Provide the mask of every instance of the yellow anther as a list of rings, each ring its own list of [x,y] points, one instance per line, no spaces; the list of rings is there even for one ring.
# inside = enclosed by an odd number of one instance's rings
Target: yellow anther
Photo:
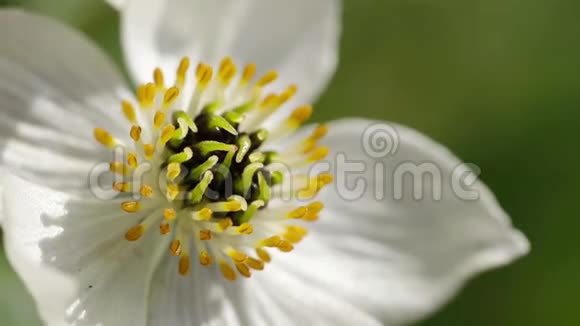
[[[225,207],[226,211],[235,212],[239,211],[243,208],[242,203],[241,203],[237,201],[229,201],[225,203]]]
[[[292,127],[297,127],[299,126],[306,121],[311,117],[313,110],[312,106],[301,106],[295,109],[290,116],[287,121]]]
[[[169,184],[167,185],[166,194],[166,198],[171,201],[175,200],[179,194],[180,191],[178,185],[174,184]]]
[[[182,245],[180,240],[173,240],[170,244],[169,249],[170,253],[175,256],[180,256],[183,250]]]
[[[311,163],[323,160],[326,158],[329,153],[329,148],[325,146],[321,146],[313,150],[309,157],[308,158],[308,162]]]
[[[130,102],[126,101],[122,101],[121,103],[122,107],[122,110],[127,120],[132,123],[136,123],[137,118],[136,117],[136,112],[133,106]]]
[[[147,108],[151,107],[154,103],[155,98],[156,94],[156,85],[152,83],[149,83],[138,87],[137,91],[137,95],[139,102],[139,103],[143,108]]]
[[[107,147],[111,149],[115,147],[116,143],[116,142],[113,136],[105,130],[100,128],[96,128],[95,130],[94,128],[94,136],[98,142]]]
[[[288,226],[287,226],[286,232],[284,234],[284,239],[291,243],[296,243],[300,242],[307,233],[306,229],[300,226],[292,225]]]
[[[212,78],[213,72],[213,68],[202,63],[200,63],[197,67],[196,75],[198,83],[200,87],[204,88],[208,85]]]
[[[157,111],[155,114],[153,121],[154,121],[154,127],[155,129],[159,129],[164,122],[166,117],[165,113],[161,111]]]
[[[128,165],[132,168],[136,168],[138,166],[138,162],[137,155],[134,153],[128,153],[127,156],[127,161]]]
[[[232,267],[228,264],[225,262],[220,262],[219,266],[222,273],[224,277],[228,280],[232,281],[236,280],[236,274]]]
[[[269,253],[264,249],[260,248],[256,248],[256,252],[258,256],[262,261],[266,263],[271,262],[271,257]]]
[[[139,142],[141,139],[142,129],[140,126],[134,125],[131,128],[130,132],[130,136],[135,142]]]
[[[183,276],[184,276],[188,274],[190,270],[190,259],[189,255],[185,254],[184,255],[180,257],[179,264],[179,269],[178,267],[179,273]]]
[[[179,163],[170,163],[167,167],[167,169],[166,176],[168,180],[172,181],[176,179],[181,173],[181,164]]]
[[[184,84],[186,76],[188,70],[190,65],[190,61],[188,57],[184,57],[180,62],[180,63],[177,70],[177,84],[181,86],[182,85]]]
[[[257,81],[256,86],[261,87],[263,87],[269,84],[277,79],[278,75],[279,74],[275,71],[269,71],[264,75]]]
[[[287,214],[287,218],[292,219],[300,219],[304,217],[307,214],[308,210],[306,207],[300,207],[296,209]]]
[[[113,189],[120,192],[130,192],[132,188],[130,187],[132,187],[131,183],[125,182],[114,182],[113,185]]]
[[[129,176],[131,173],[132,169],[127,165],[122,162],[111,162],[110,165],[110,170],[115,173],[119,175],[125,176]]]
[[[278,236],[273,236],[262,240],[262,242],[263,246],[270,247],[276,247],[281,243],[282,239]]]
[[[227,255],[237,264],[241,264],[245,263],[248,259],[248,255],[242,252],[238,251],[234,249],[230,249],[227,251]]]
[[[236,268],[241,275],[247,278],[249,278],[251,277],[251,273],[248,267],[244,264],[235,264]]]
[[[203,241],[211,240],[212,236],[212,234],[210,230],[200,230],[199,235],[199,239]]]
[[[127,231],[125,235],[125,239],[129,241],[136,241],[142,237],[146,228],[142,225],[140,224],[133,227]]]
[[[323,203],[319,201],[315,202],[314,202],[308,205],[307,208],[309,213],[319,213],[324,207]]]
[[[144,197],[145,197],[149,198],[153,196],[153,189],[151,186],[147,185],[142,185],[140,189],[140,194]]]
[[[294,248],[294,247],[289,241],[283,240],[278,244],[277,248],[281,251],[284,252],[289,252],[293,250]]]
[[[295,85],[292,85],[290,86],[278,96],[278,105],[281,105],[285,103],[293,97],[296,93],[298,89],[299,88]]]
[[[155,152],[155,146],[152,144],[145,144],[144,147],[144,152],[147,159],[150,160],[152,159]]]
[[[199,257],[199,261],[201,265],[206,266],[208,266],[212,264],[213,260],[212,258],[207,251],[203,250],[200,253]]]
[[[179,88],[175,87],[170,87],[165,93],[164,99],[163,102],[163,107],[166,108],[167,108],[176,100],[180,93],[179,90]]]
[[[273,108],[277,106],[279,102],[279,98],[277,95],[273,94],[268,94],[262,101],[260,105],[260,108],[264,109],[268,109]]]
[[[158,88],[163,89],[164,87],[164,78],[162,70],[160,68],[156,68],[154,71],[154,79],[155,83]]]
[[[246,263],[249,267],[255,270],[263,270],[265,265],[263,261],[250,257],[249,257]]]
[[[328,128],[326,125],[320,124],[314,129],[309,139],[316,140],[316,141],[321,139],[326,136],[328,132]]]
[[[167,208],[165,209],[164,210],[164,219],[170,221],[170,220],[174,220],[176,217],[176,211],[172,208]]]
[[[318,187],[321,188],[333,182],[334,178],[334,177],[332,174],[328,173],[323,173],[318,176]]]
[[[160,141],[162,144],[166,144],[173,136],[175,132],[175,127],[172,125],[166,125],[163,129],[161,133]]]
[[[256,65],[254,64],[249,64],[247,65],[246,65],[243,71],[242,76],[240,83],[243,85],[246,85],[254,76],[256,72]]]
[[[160,233],[161,235],[165,235],[170,233],[170,224],[165,222],[161,224],[160,225]]]
[[[237,232],[240,234],[248,235],[253,233],[253,228],[252,224],[248,223],[242,223],[241,225],[237,227]]]
[[[233,62],[231,58],[227,57],[222,60],[222,61],[220,65],[218,75],[222,82],[222,83],[227,85],[232,79],[235,75],[237,71],[237,67],[236,66]]]
[[[133,213],[138,212],[141,206],[140,202],[136,201],[125,201],[127,202],[123,202],[121,205],[122,210],[128,213]]]
[[[202,209],[196,212],[196,217],[197,217],[201,220],[209,220],[212,218],[213,212],[211,209],[207,208],[202,208]]]
[[[229,227],[233,226],[233,221],[228,217],[221,219],[218,223],[220,229],[223,231],[227,230]]]

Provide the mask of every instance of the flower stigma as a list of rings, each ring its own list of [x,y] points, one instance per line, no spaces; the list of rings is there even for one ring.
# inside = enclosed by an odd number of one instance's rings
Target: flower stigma
[[[138,86],[135,101],[122,101],[120,109],[129,123],[130,144],[124,143],[102,128],[94,129],[95,140],[110,149],[122,148],[123,158],[109,164],[115,176],[113,187],[124,200],[119,207],[126,215],[133,215],[139,223],[125,231],[125,240],[139,242],[147,232],[157,232],[159,237],[166,237],[170,254],[176,257],[177,270],[182,276],[189,274],[194,259],[204,266],[216,266],[227,280],[235,280],[237,276],[250,277],[253,271],[263,270],[271,259],[270,248],[289,253],[308,232],[303,222],[316,222],[323,207],[322,203],[314,200],[320,190],[334,180],[328,172],[311,176],[303,171],[328,155],[328,148],[317,145],[327,132],[326,126],[318,125],[306,139],[289,141],[277,151],[267,149],[270,142],[287,139],[311,117],[313,107],[306,105],[297,107],[274,128],[266,129],[261,126],[297,93],[297,87],[292,84],[280,93],[267,93],[268,86],[277,79],[277,72],[270,71],[257,78],[255,64],[247,64],[240,73],[231,58],[225,57],[217,68],[199,62],[195,70],[190,70],[190,60],[186,57],[180,61],[173,85],[167,85],[162,70],[155,69],[152,82]],[[137,173],[144,165],[151,169],[145,174]],[[290,196],[295,201],[281,200]]]

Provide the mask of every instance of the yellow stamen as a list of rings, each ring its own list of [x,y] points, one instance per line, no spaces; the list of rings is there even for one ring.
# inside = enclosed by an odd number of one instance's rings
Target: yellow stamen
[[[222,61],[220,65],[218,75],[224,85],[230,84],[229,83],[235,75],[237,71],[237,67],[236,66],[233,62],[231,58],[227,57],[222,60]]]
[[[253,233],[253,226],[249,223],[244,223],[237,227],[237,232],[240,234],[248,235]]]
[[[247,278],[249,278],[251,277],[251,273],[248,267],[244,264],[235,264],[236,268],[241,275]]]
[[[229,227],[233,226],[233,221],[230,219],[232,218],[222,218],[218,223],[219,226],[222,231],[224,231],[228,229]]]
[[[170,224],[165,222],[165,223],[160,224],[160,233],[161,235],[165,235],[170,233]]]
[[[308,210],[306,207],[300,207],[292,211],[286,215],[289,219],[300,219],[302,218],[307,214]]]
[[[158,111],[155,113],[154,120],[154,127],[155,129],[159,129],[165,120],[166,116],[164,112],[160,111]]]
[[[167,108],[176,100],[180,93],[178,88],[176,87],[171,87],[166,91],[163,102],[163,108],[165,109]]]
[[[139,224],[140,225],[137,225],[128,230],[125,235],[126,240],[131,241],[136,241],[142,237],[144,233],[145,229],[143,225]]]
[[[169,249],[171,254],[175,256],[180,256],[182,252],[183,249],[180,240],[173,240],[170,244],[170,245]]]
[[[154,103],[154,101],[156,94],[156,85],[152,83],[149,83],[138,87],[137,92],[137,96],[140,104],[142,108],[147,108],[151,107]]]
[[[147,159],[150,160],[152,159],[155,152],[155,146],[152,144],[145,144],[144,147],[144,152]]]
[[[132,168],[136,168],[138,166],[137,155],[134,153],[128,153],[127,156],[127,161],[128,165]]]
[[[213,214],[213,212],[211,209],[207,208],[202,208],[202,209],[194,213],[194,219],[199,220],[206,221],[211,219]]]
[[[114,182],[113,185],[113,189],[120,192],[130,192],[132,188],[132,187],[131,183],[125,182]]]
[[[236,280],[236,276],[235,272],[230,265],[225,262],[220,262],[219,266],[222,273],[224,277],[228,280],[232,281]]]
[[[142,130],[143,129],[139,126],[136,125],[132,126],[130,132],[130,136],[135,142],[139,142],[141,138]]]
[[[97,141],[103,145],[111,149],[115,148],[116,142],[113,136],[105,130],[100,128],[96,128],[95,130],[94,128],[94,135]]]
[[[270,262],[271,262],[271,257],[269,253],[264,249],[260,248],[256,248],[256,252],[258,256],[262,261],[267,263]]]
[[[141,206],[140,202],[136,201],[125,201],[127,202],[123,202],[121,205],[122,210],[128,213],[133,213],[138,212]]]
[[[175,200],[179,194],[180,190],[179,191],[179,186],[175,184],[169,184],[168,186],[167,184],[166,195],[167,199],[171,201]]]
[[[278,75],[279,74],[275,71],[270,71],[260,78],[256,84],[256,86],[261,87],[263,87],[269,84],[277,79]]]
[[[153,188],[150,186],[146,185],[142,185],[140,189],[140,194],[144,197],[145,197],[149,198],[153,196]]]
[[[119,175],[125,176],[129,176],[131,174],[132,170],[130,167],[122,162],[111,162],[110,165],[110,170],[115,173]]]
[[[245,263],[248,259],[248,257],[245,253],[238,251],[234,249],[230,249],[227,251],[227,255],[237,264],[241,264]]]
[[[164,87],[164,78],[162,70],[160,68],[156,68],[154,71],[154,79],[155,83],[158,88],[163,89]]]
[[[200,63],[197,68],[196,76],[197,78],[198,83],[201,88],[205,88],[208,85],[212,78],[213,72],[213,68],[202,63]]]
[[[185,254],[180,258],[179,263],[179,273],[183,276],[187,275],[189,273],[190,267],[190,260],[189,255]]]
[[[329,152],[329,148],[325,146],[321,146],[313,150],[311,154],[307,159],[309,163],[311,163],[323,160],[326,158]]]
[[[282,92],[278,98],[278,105],[281,105],[285,103],[293,97],[296,93],[298,89],[299,88],[295,85],[290,85],[286,90]]]
[[[301,125],[311,117],[313,110],[312,106],[301,106],[297,108],[296,108],[291,115],[287,120],[287,122],[291,127],[295,128],[300,126]]]
[[[211,240],[212,238],[212,234],[210,230],[200,230],[199,235],[199,239],[203,241]]]
[[[200,253],[199,260],[200,264],[204,266],[208,266],[212,264],[213,260],[212,258],[207,251],[203,250]]]
[[[176,217],[176,211],[172,208],[168,208],[164,210],[164,217],[165,219],[171,221],[169,220],[174,220]]]
[[[246,85],[254,76],[256,72],[256,65],[254,64],[249,64],[245,66],[240,83],[243,85]]]
[[[264,262],[260,260],[250,257],[249,257],[247,262],[246,263],[249,267],[255,270],[263,270],[264,268]]]
[[[136,123],[136,114],[135,110],[133,106],[130,102],[126,101],[122,101],[121,103],[122,107],[122,110],[127,120],[132,123]]]
[[[163,129],[161,134],[160,141],[162,144],[166,144],[173,136],[175,132],[175,127],[172,125],[166,125]]]
[[[188,57],[184,57],[180,62],[179,66],[177,70],[177,79],[176,83],[180,88],[185,82],[186,75],[188,68],[189,70],[190,61]]]

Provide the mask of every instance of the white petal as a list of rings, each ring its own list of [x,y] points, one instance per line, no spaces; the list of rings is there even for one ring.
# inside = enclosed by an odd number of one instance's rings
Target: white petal
[[[344,120],[330,124],[330,133],[324,142],[331,147],[331,159],[335,168],[335,187],[322,192],[322,199],[326,206],[320,221],[312,224],[311,233],[293,254],[276,257],[282,267],[297,274],[310,287],[331,291],[337,297],[359,306],[389,325],[405,323],[422,318],[440,307],[459,290],[466,280],[481,272],[509,263],[528,252],[529,244],[524,235],[512,227],[509,218],[499,205],[491,192],[479,180],[469,187],[475,193],[469,193],[453,184],[454,177],[468,173],[459,160],[443,147],[414,130],[395,124],[377,126],[372,120]],[[412,198],[414,186],[408,173],[402,183],[399,174],[405,169],[412,171],[414,167],[423,167],[433,177],[440,173],[441,186],[432,181],[425,181],[417,188],[424,191],[423,197]],[[373,148],[362,135],[379,130],[374,136],[383,137],[387,144],[397,144],[396,149],[381,153],[378,141]],[[359,194],[355,189],[356,182],[364,182],[365,186]],[[349,167],[339,158],[345,154]],[[361,164],[365,172],[360,172],[355,162]],[[381,194],[380,185],[384,185],[384,196],[376,196]],[[442,190],[441,199],[437,200],[438,189]],[[401,197],[393,190],[402,188]],[[375,172],[376,167],[384,171],[382,175]],[[467,198],[478,193],[478,199]]]
[[[148,285],[165,244],[146,237],[133,244],[124,239],[124,233],[135,224],[138,216],[126,216],[113,201],[82,200],[73,198],[69,195],[38,186],[13,176],[4,178],[4,226],[5,248],[9,261],[22,279],[36,301],[41,316],[48,325],[62,325],[66,323],[78,325],[94,325],[101,322],[107,325],[143,325],[146,317]],[[147,234],[155,236],[154,231]]]
[[[226,0],[211,1],[197,0],[145,0],[131,2],[122,13],[122,39],[127,63],[137,83],[151,82],[153,69],[158,66],[170,73],[174,72],[180,59],[184,56],[189,56],[194,64],[200,60],[214,65],[225,56],[231,56],[238,64],[257,63],[259,74],[275,68],[281,77],[275,88],[285,87],[294,82],[300,86],[297,101],[306,104],[312,102],[325,87],[334,72],[337,62],[337,50],[340,31],[340,2],[336,0],[294,0],[248,1]]]
[[[126,128],[122,128],[119,94],[126,90],[124,80],[104,53],[83,35],[52,19],[16,10],[0,10],[0,104],[0,168],[59,189],[77,189],[81,186],[86,188],[88,172],[97,161],[110,161],[110,151],[102,149],[93,138],[93,129],[98,126],[105,128],[121,137],[127,134]]]
[[[225,288],[225,282],[216,268],[209,269],[198,265],[195,253],[191,258],[191,267],[190,274],[186,276],[179,275],[178,264],[179,258],[166,254],[152,280],[150,295],[148,325],[153,326],[176,325],[195,325],[216,326],[220,325],[235,326],[240,326],[239,318],[235,310],[235,305],[242,305],[242,302],[232,302],[232,298],[228,297]]]

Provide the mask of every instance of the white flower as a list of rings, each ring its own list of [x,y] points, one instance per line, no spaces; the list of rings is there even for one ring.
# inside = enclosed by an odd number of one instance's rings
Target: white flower
[[[477,180],[470,188],[478,197],[467,200],[458,195],[454,178],[467,172],[456,157],[418,132],[396,124],[382,125],[393,137],[388,154],[369,153],[369,145],[381,145],[381,141],[360,145],[377,122],[352,118],[295,131],[312,113],[309,106],[327,83],[335,68],[339,33],[339,2],[334,0],[256,1],[122,1],[122,39],[130,74],[140,86],[135,97],[108,58],[85,37],[50,19],[14,10],[0,10],[0,130],[3,224],[6,254],[36,300],[41,317],[50,325],[392,325],[418,320],[443,305],[472,275],[510,262],[529,251],[527,239],[513,227],[489,190]],[[398,168],[427,162],[438,169],[443,182],[423,199],[413,199],[413,185],[405,181],[397,191]],[[95,179],[87,179],[113,158],[110,169],[126,178],[101,175],[100,184],[112,185],[123,194],[110,200],[95,199]],[[333,179],[325,170],[308,179],[303,169],[328,155],[336,183],[319,191]],[[363,173],[343,175],[338,157],[367,166]],[[346,200],[344,191],[360,181],[366,181],[368,188],[355,200]],[[233,184],[229,193],[219,166],[229,166]],[[111,156],[111,147],[127,151],[121,159]],[[217,190],[217,197],[201,197],[207,189]],[[148,174],[129,173],[150,165]],[[378,199],[375,190],[382,185],[384,192]],[[282,195],[292,195],[292,201],[280,200]],[[292,166],[291,174],[282,167]]]

